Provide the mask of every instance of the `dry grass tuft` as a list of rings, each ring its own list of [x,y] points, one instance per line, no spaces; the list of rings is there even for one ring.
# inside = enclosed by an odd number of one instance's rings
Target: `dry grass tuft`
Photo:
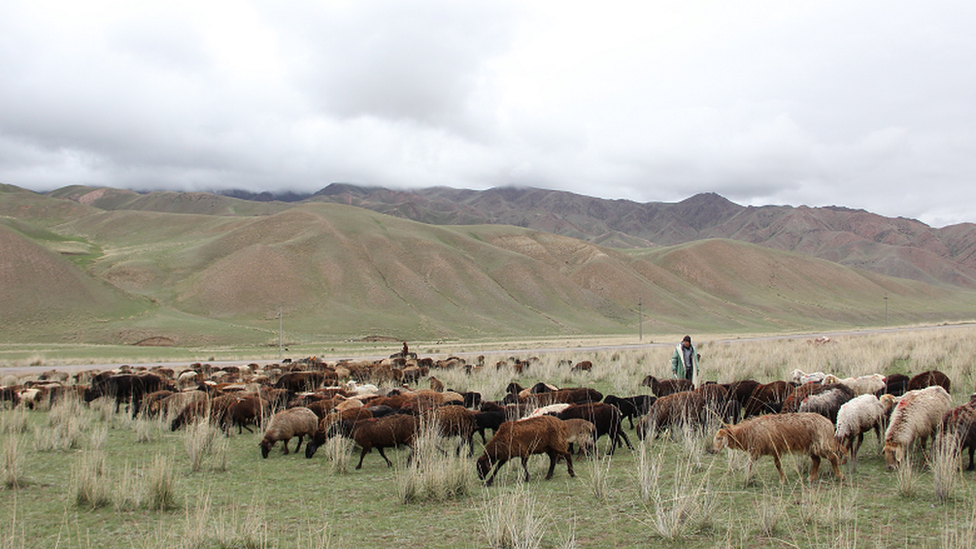
[[[496,496],[485,503],[482,513],[482,524],[489,547],[495,549],[533,549],[541,547],[546,533],[545,527],[547,511],[530,493],[526,485],[520,482],[512,492]]]
[[[18,488],[26,484],[26,480],[24,468],[24,456],[20,444],[18,435],[8,435],[3,439],[2,448],[2,455],[0,455],[0,482],[7,488]]]
[[[82,454],[80,459],[72,465],[71,472],[69,493],[73,494],[76,505],[82,507],[99,508],[111,504],[111,496],[112,482],[107,478],[106,457],[104,452],[86,452]]]

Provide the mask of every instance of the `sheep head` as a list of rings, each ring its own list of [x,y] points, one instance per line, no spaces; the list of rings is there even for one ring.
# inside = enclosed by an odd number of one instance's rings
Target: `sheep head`
[[[905,458],[905,448],[901,445],[890,443],[886,443],[883,451],[885,458],[888,470],[893,471],[897,469]]]
[[[729,441],[731,437],[731,432],[726,428],[722,428],[715,435],[712,446],[707,451],[711,454],[715,454],[724,449],[729,447]]]
[[[478,476],[480,480],[485,480],[486,477],[492,466],[492,463],[490,459],[487,455],[482,455],[477,461],[477,470]]]

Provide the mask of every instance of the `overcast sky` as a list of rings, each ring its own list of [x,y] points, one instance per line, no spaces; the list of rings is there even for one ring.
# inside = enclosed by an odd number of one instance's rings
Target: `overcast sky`
[[[514,185],[559,189],[606,198],[674,202],[700,192],[716,192],[740,204],[843,205],[891,216],[913,217],[937,227],[976,219],[976,1],[646,1],[635,2],[495,1],[178,1],[6,0],[0,4],[0,182],[42,191],[76,183],[142,189],[212,190],[226,188],[315,191],[335,181],[406,189],[438,185],[475,189]]]

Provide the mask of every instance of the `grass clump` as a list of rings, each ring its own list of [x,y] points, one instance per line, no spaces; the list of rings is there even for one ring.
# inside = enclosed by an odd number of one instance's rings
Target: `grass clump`
[[[96,452],[85,452],[77,462],[72,466],[69,491],[73,496],[76,505],[80,507],[100,508],[110,504],[112,483],[107,477],[106,456],[103,451]]]
[[[24,457],[18,437],[14,435],[9,435],[3,439],[2,448],[2,455],[0,455],[0,483],[8,489],[16,489],[26,484],[25,470],[23,465],[24,461]]]
[[[409,464],[402,468],[398,468],[396,482],[399,499],[404,503],[430,500],[441,501],[459,498],[469,494],[475,483],[475,471],[467,457],[460,457],[456,451],[445,452],[438,445],[444,439],[437,434],[439,430],[435,421],[424,421],[415,439],[413,457]]]
[[[157,454],[154,458],[146,478],[146,492],[145,505],[149,510],[166,511],[178,508],[175,479],[171,462]]]
[[[499,495],[486,502],[482,512],[482,524],[488,546],[494,549],[532,549],[541,547],[545,534],[546,510],[529,491],[525,483],[519,482],[512,492]]]

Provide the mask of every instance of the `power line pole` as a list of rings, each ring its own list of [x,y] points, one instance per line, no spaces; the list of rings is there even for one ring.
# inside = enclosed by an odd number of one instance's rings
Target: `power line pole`
[[[280,304],[279,307],[278,315],[279,321],[279,359],[283,358],[282,357],[282,346],[283,348],[282,341],[282,307]]]
[[[888,327],[888,299],[889,299],[887,294],[886,292],[884,296],[885,306],[885,326]]]
[[[639,303],[638,301],[639,311],[639,341],[642,341],[642,298],[639,297]]]

